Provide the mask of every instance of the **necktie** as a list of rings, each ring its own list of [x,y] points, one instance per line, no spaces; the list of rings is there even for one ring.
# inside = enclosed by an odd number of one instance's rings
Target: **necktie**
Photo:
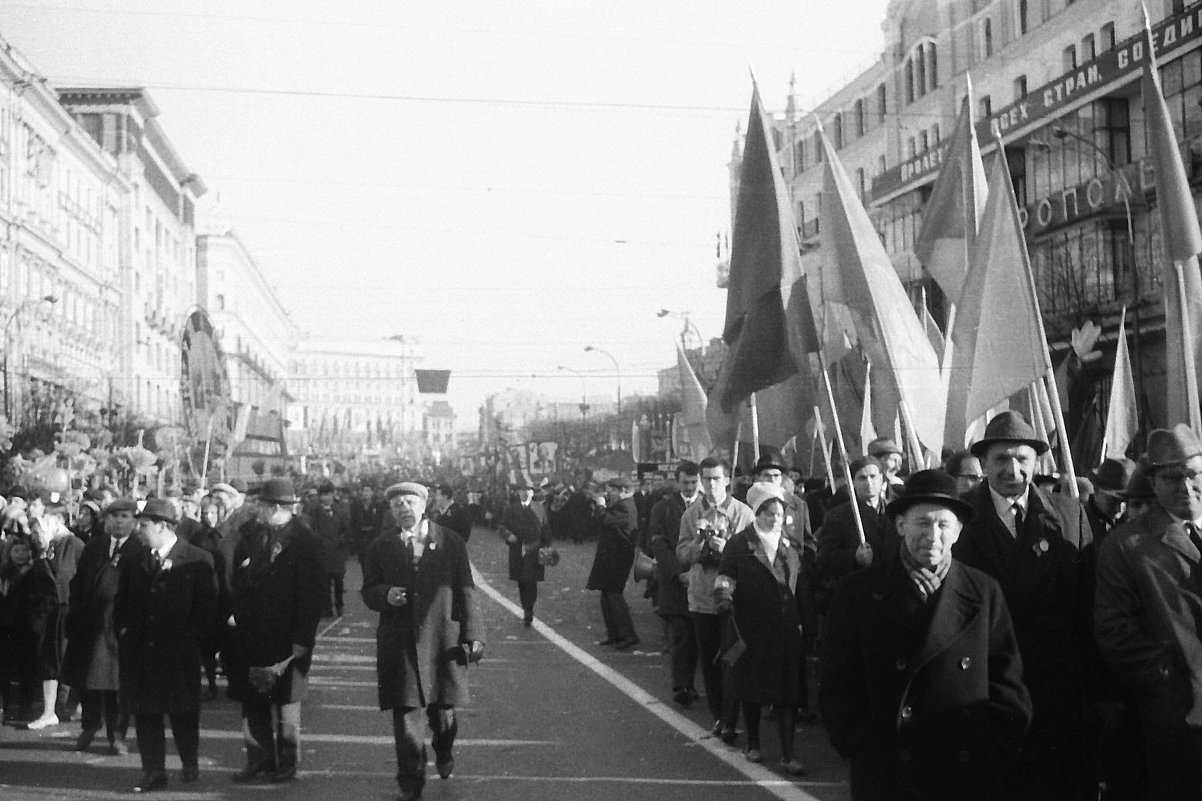
[[[1199,534],[1198,528],[1193,522],[1187,522],[1184,527],[1188,537],[1201,554],[1202,552],[1202,535]]]
[[[153,553],[154,568],[156,573],[161,569],[163,562],[162,554],[158,551],[156,549]]]
[[[1017,537],[1021,535],[1025,516],[1022,507],[1017,503],[1015,503],[1012,508],[1014,513],[1014,520],[1015,536]]]

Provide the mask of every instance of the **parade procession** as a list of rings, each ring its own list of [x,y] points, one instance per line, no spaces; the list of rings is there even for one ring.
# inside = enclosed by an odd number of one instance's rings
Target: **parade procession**
[[[223,0],[0,0],[0,371],[0,800],[169,799],[765,799],[829,801],[1202,801],[1202,3],[1171,0],[872,0],[829,9],[789,0],[751,4],[531,3],[455,0],[433,5]]]

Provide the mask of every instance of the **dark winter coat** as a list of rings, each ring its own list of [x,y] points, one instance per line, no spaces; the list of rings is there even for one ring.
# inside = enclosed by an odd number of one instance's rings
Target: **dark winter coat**
[[[327,510],[319,505],[303,516],[304,522],[316,537],[321,546],[325,574],[345,574],[346,562],[351,550],[354,537],[350,515],[344,506],[335,505]]]
[[[637,511],[633,498],[625,498],[602,510],[598,516],[599,537],[593,563],[585,589],[616,593],[623,591],[633,565],[635,552],[635,540],[637,532]]]
[[[311,653],[291,663],[301,674],[308,674],[326,585],[321,549],[315,535],[295,516],[273,536],[269,528],[256,522],[249,522],[241,528],[234,556],[233,580],[231,585],[233,614],[236,623],[231,639],[230,696],[239,700],[249,700],[257,692],[247,684],[249,668],[276,665],[292,655],[294,644],[308,648]],[[290,679],[293,671],[285,671],[271,695],[272,703],[287,703],[294,699]]]
[[[822,526],[817,533],[816,569],[817,573],[816,602],[820,611],[825,611],[833,594],[835,586],[841,578],[862,568],[855,560],[855,553],[861,543],[850,503],[844,503],[830,509],[826,512]],[[874,561],[891,556],[888,552],[897,547],[896,533],[892,522],[885,516],[883,508],[879,511],[862,502],[857,502],[865,532],[865,540],[873,549]]]
[[[133,713],[199,713],[202,654],[210,641],[217,599],[217,586],[211,555],[178,539],[160,568],[156,568],[149,548],[139,552],[135,558],[121,560],[118,592],[114,602],[113,621],[118,632],[121,690]]]
[[[539,548],[552,546],[551,531],[545,508],[542,504],[532,501],[529,505],[511,504],[504,511],[500,524],[503,535],[514,534],[518,541],[508,544],[508,578],[513,581],[544,581],[546,568],[539,561]]]
[[[130,534],[113,557],[108,556],[113,540],[108,534],[92,538],[86,544],[70,587],[70,604],[66,624],[67,646],[61,678],[67,685],[92,690],[119,690],[118,638],[113,619],[114,602],[119,588],[121,563],[144,558],[147,549],[138,536]]]
[[[799,680],[802,657],[801,608],[799,598],[799,579],[801,571],[801,555],[797,544],[782,535],[774,561],[770,563],[753,526],[735,535],[726,545],[718,571],[718,581],[733,585],[732,606],[734,622],[746,650],[730,666],[730,679],[734,696],[743,703],[796,705],[800,699]]]
[[[458,534],[465,543],[469,541],[474,518],[472,510],[457,502],[453,502],[446,510],[438,514],[435,521],[442,527],[453,531]]]
[[[679,578],[688,571],[675,554],[681,519],[686,508],[685,501],[677,491],[660,499],[651,509],[647,532],[649,552],[656,562],[656,610],[661,617],[688,616],[687,587]]]
[[[936,596],[924,604],[896,553],[871,568],[851,574],[838,585],[823,632],[819,703],[830,740],[842,757],[851,759],[850,782],[853,801],[895,800],[954,801],[996,798],[1008,760],[1018,749],[1031,716],[1031,700],[1022,682],[1023,666],[1004,596],[997,583],[984,573],[954,561]]]
[[[420,708],[432,705],[460,706],[469,702],[468,667],[456,662],[457,651],[470,641],[484,642],[467,551],[460,536],[429,522],[428,541],[416,566],[396,529],[384,533],[367,547],[362,595],[368,608],[381,614],[376,632],[378,695],[381,709]],[[406,604],[397,607],[388,603],[387,596],[393,586],[406,589]]]

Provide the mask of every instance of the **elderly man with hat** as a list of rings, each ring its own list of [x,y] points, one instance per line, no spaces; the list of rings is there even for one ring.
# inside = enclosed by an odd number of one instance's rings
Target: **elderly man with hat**
[[[147,548],[139,536],[133,536],[138,505],[132,498],[121,498],[110,503],[104,513],[104,533],[86,542],[75,576],[70,581],[70,602],[66,625],[68,642],[62,673],[64,682],[81,690],[82,711],[81,732],[76,742],[76,751],[87,751],[103,723],[109,742],[110,753],[121,756],[128,752],[125,741],[129,720],[128,705],[119,702],[120,688],[117,633],[113,619],[114,604],[119,584],[120,569],[123,562],[136,562],[144,557]]]
[[[168,717],[182,765],[181,782],[190,783],[199,779],[198,755],[202,648],[212,638],[217,600],[217,585],[211,555],[177,537],[178,516],[174,505],[166,499],[150,499],[137,515],[139,535],[148,547],[120,561],[118,587],[113,606],[113,623],[118,633],[121,693],[133,712],[143,775],[133,792],[149,792],[166,787],[164,714]]]
[[[1106,535],[1120,522],[1125,508],[1126,490],[1133,466],[1126,460],[1107,458],[1089,476],[1093,491],[1084,502],[1085,513],[1093,534],[1095,548],[1099,550]]]
[[[231,590],[232,614],[231,654],[228,665],[231,698],[241,701],[246,764],[232,779],[240,783],[263,779],[274,782],[288,782],[296,776],[300,750],[301,704],[307,690],[307,681],[326,582],[321,544],[296,514],[297,497],[291,479],[277,477],[266,481],[255,504],[256,519],[241,526],[233,559]]]
[[[1087,785],[1083,732],[1094,649],[1091,622],[1094,555],[1092,534],[1081,503],[1066,495],[1054,494],[1033,485],[1038,457],[1050,449],[1021,414],[1011,410],[995,416],[987,425],[982,439],[971,446],[987,478],[981,485],[962,496],[974,511],[954,548],[957,560],[990,574],[1001,585],[1012,617],[1024,665],[1023,680],[1031,694],[1034,719],[1015,771],[1007,776],[1007,797],[1029,801],[1073,798]]]
[[[838,586],[824,629],[819,704],[830,739],[840,755],[849,760],[852,801],[883,799],[930,799],[934,801],[1002,798],[1003,779],[1031,718],[1031,700],[1022,682],[1023,664],[1004,594],[994,578],[953,558],[953,547],[977,511],[957,495],[955,480],[941,470],[923,470],[912,475],[886,510],[900,535],[900,547],[874,561],[871,569],[852,574]]]
[[[597,515],[599,530],[599,539],[586,587],[601,593],[601,609],[607,637],[599,644],[612,646],[618,650],[626,650],[640,643],[624,593],[625,586],[634,562],[638,522],[638,511],[633,498],[635,483],[628,478],[620,475],[606,481],[607,492],[604,497],[597,499]]]
[[[1198,799],[1202,790],[1202,545],[1202,442],[1185,424],[1151,431],[1142,463],[1151,480],[1156,499],[1148,512],[1112,530],[1098,557],[1095,621],[1098,650],[1133,693],[1142,729],[1150,799]]]
[[[367,606],[380,614],[377,632],[377,678],[380,709],[392,713],[400,801],[420,798],[426,779],[425,727],[430,728],[437,772],[443,780],[451,777],[454,767],[453,748],[458,729],[455,708],[469,702],[468,664],[483,657],[484,641],[466,546],[459,535],[424,517],[428,501],[428,488],[415,482],[401,482],[385,491],[393,521],[367,548],[362,595]]]

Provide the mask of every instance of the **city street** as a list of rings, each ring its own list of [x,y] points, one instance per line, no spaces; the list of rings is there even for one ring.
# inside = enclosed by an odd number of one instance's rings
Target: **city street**
[[[704,702],[683,713],[670,701],[658,624],[638,584],[626,589],[643,644],[630,653],[616,653],[592,644],[601,638],[597,595],[583,590],[594,546],[557,543],[563,559],[542,585],[535,628],[522,627],[515,586],[506,579],[505,547],[493,532],[477,529],[468,546],[480,580],[480,604],[489,641],[484,662],[472,668],[473,703],[460,711],[460,737],[456,751],[456,773],[449,782],[440,781],[431,766],[424,799],[605,799],[683,801],[700,796],[837,801],[848,798],[844,764],[833,754],[820,727],[803,727],[798,734],[798,754],[811,772],[796,783],[773,769],[778,753],[771,721],[764,721],[764,765],[746,763],[739,748],[705,736]],[[168,756],[173,783],[157,797],[173,799],[297,798],[392,798],[395,788],[390,718],[376,707],[373,617],[359,600],[360,570],[348,564],[346,616],[322,623],[305,711],[301,779],[285,787],[233,785],[229,777],[242,763],[238,707],[226,699],[206,704],[202,713],[201,780],[185,789],[176,779],[179,759]],[[6,799],[106,799],[126,796],[139,775],[137,754],[122,758],[72,752],[79,725],[71,722],[40,733],[5,727],[0,735],[0,797]]]

